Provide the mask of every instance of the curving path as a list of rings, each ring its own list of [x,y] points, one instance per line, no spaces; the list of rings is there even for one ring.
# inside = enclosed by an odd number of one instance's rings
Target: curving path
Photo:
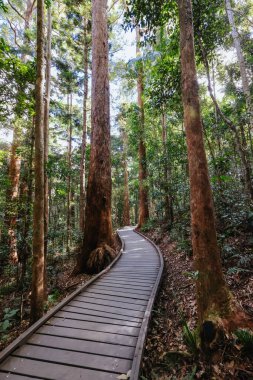
[[[163,268],[163,262],[162,257],[157,247],[141,235],[134,232],[132,227],[127,227],[118,231],[123,247],[121,254],[110,267],[97,276],[64,300],[17,339],[0,354],[0,379],[17,380],[39,379],[80,380],[106,380],[117,379],[122,374],[128,374],[131,380],[137,380],[151,311],[160,280]]]

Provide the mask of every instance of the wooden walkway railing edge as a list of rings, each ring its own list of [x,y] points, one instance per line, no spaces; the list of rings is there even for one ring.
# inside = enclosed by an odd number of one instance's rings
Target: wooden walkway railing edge
[[[32,325],[19,336],[3,350],[0,353],[0,364],[15,350],[27,341],[34,332],[46,322],[58,311],[80,293],[99,278],[110,270],[120,258],[124,249],[124,242],[121,238],[119,234],[118,235],[121,242],[121,248],[119,254],[115,258],[104,270],[100,272],[84,284],[76,289],[75,291],[65,298],[48,312],[41,318],[37,322]]]
[[[138,380],[139,376],[140,367],[144,350],[145,343],[147,336],[149,323],[151,318],[152,311],[156,297],[157,296],[162,277],[164,266],[164,262],[163,257],[160,250],[153,241],[148,238],[144,235],[135,229],[134,231],[144,238],[150,242],[157,252],[159,256],[160,260],[160,267],[156,281],[154,286],[145,312],[140,330],[134,355],[133,363],[130,376],[130,380]]]

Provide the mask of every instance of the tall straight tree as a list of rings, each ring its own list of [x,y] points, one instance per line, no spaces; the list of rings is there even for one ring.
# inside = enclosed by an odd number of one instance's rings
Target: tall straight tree
[[[164,190],[165,194],[164,199],[165,218],[166,222],[170,228],[172,228],[171,227],[173,223],[173,206],[171,193],[169,189],[170,174],[171,170],[169,161],[169,157],[167,145],[167,139],[168,141],[167,132],[167,126],[166,115],[164,107],[162,107],[161,121],[162,127],[162,139],[163,145],[164,165]]]
[[[126,130],[122,129],[123,152],[123,156],[124,178],[124,192],[123,211],[123,225],[126,226],[130,225],[130,212],[129,193],[129,188],[128,171],[127,152],[127,145],[128,143]]]
[[[111,168],[110,145],[110,126],[109,103],[109,86],[108,63],[108,41],[107,8],[107,0],[92,0],[92,102],[91,119],[92,127],[90,164],[87,191],[85,217],[84,240],[82,249],[78,256],[76,270],[78,272],[86,271],[91,272],[96,272],[100,270],[114,257],[114,252],[111,248],[113,245],[111,211]]]
[[[197,285],[197,300],[199,320],[202,330],[202,342],[209,343],[215,339],[220,327],[220,323],[226,324],[231,328],[244,319],[244,314],[237,309],[233,302],[232,297],[227,287],[223,276],[219,248],[217,242],[215,223],[214,209],[203,138],[203,134],[196,69],[194,47],[194,36],[192,18],[192,7],[191,0],[178,0],[180,25],[180,45],[181,57],[182,93],[184,113],[184,122],[186,134],[188,155],[190,183],[192,241],[195,268],[198,274]]]
[[[84,63],[84,89],[83,100],[83,123],[82,140],[81,151],[80,174],[80,213],[79,211],[80,217],[79,222],[80,232],[83,233],[84,231],[84,222],[85,200],[85,163],[86,149],[87,127],[87,108],[88,86],[88,63],[89,43],[87,34],[87,30],[88,20],[84,18],[84,44],[83,57]]]
[[[46,58],[45,81],[45,95],[44,118],[44,159],[45,167],[44,178],[45,176],[44,185],[45,196],[44,201],[44,242],[45,240],[44,249],[44,255],[45,259],[44,264],[44,284],[45,286],[44,291],[45,295],[45,299],[47,299],[47,291],[46,286],[47,282],[46,277],[46,262],[48,243],[48,235],[49,213],[49,188],[48,177],[46,168],[48,161],[49,135],[49,114],[50,102],[51,80],[51,43],[52,25],[51,6],[48,6],[47,13],[47,35]]]
[[[19,126],[15,124],[13,134],[13,140],[11,150],[8,177],[9,175],[9,188],[7,192],[7,204],[5,216],[5,221],[8,233],[9,258],[11,262],[16,264],[18,262],[17,241],[16,233],[18,201],[19,195],[19,183],[20,177],[21,159],[17,151],[20,144],[20,135]]]
[[[73,130],[72,121],[72,92],[69,94],[67,94],[67,101],[68,123],[68,139],[67,160],[68,165],[67,186],[67,235],[66,248],[68,253],[70,252],[71,238],[71,211],[72,191],[71,187],[72,183],[72,177],[71,173],[72,169],[72,128]]]
[[[145,120],[144,109],[143,94],[144,90],[143,79],[143,63],[138,61],[137,93],[137,99],[139,111],[139,146],[138,150],[139,156],[139,214],[138,227],[140,227],[147,221],[149,217],[148,196],[148,191],[147,186],[145,182],[147,178],[147,170],[146,153],[146,149],[144,135],[144,126]],[[136,28],[136,54],[137,58],[140,57],[140,29],[138,25]]]
[[[34,202],[33,225],[33,252],[32,275],[31,309],[30,322],[33,323],[39,319],[43,315],[44,299],[44,196],[45,198],[44,189],[44,115],[43,96],[44,74],[44,0],[37,0],[37,69],[35,95],[36,110],[35,123],[35,193]]]

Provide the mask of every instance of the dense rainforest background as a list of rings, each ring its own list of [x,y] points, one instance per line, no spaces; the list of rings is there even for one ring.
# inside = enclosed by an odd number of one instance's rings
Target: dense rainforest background
[[[210,351],[210,344],[219,340],[221,331],[237,331],[239,357],[245,345],[252,350],[252,334],[239,328],[252,327],[253,306],[252,302],[253,226],[253,185],[252,180],[253,146],[252,138],[253,118],[252,78],[253,68],[253,3],[249,0],[207,0],[151,1],[141,0],[117,1],[95,0],[91,1],[53,0],[0,1],[0,237],[0,272],[1,330],[3,346],[33,322],[89,275],[98,272],[115,257],[118,246],[112,231],[123,225],[136,225],[159,244],[165,257],[167,276],[158,301],[156,317],[144,357],[143,378],[155,379],[159,371],[172,371],[179,367],[184,370],[174,378],[184,378],[190,366],[189,380],[199,373],[199,378],[207,371],[209,378],[222,378],[221,369],[214,365],[207,370],[194,365],[199,347],[197,335],[203,352]],[[252,378],[252,368],[242,368],[239,376],[230,356],[225,378]],[[179,354],[168,356],[164,330],[173,329],[176,337],[170,336]],[[168,313],[168,293],[175,312],[171,317]],[[191,309],[184,309],[187,292],[192,305]],[[168,279],[176,273],[173,292]],[[151,373],[148,361],[160,369]],[[182,344],[190,350],[191,360],[182,348]],[[183,293],[177,293],[186,278]],[[201,330],[194,330],[198,321]],[[207,335],[210,331],[212,337],[209,343]],[[217,377],[210,377],[212,369]],[[197,297],[193,296],[196,284]]]

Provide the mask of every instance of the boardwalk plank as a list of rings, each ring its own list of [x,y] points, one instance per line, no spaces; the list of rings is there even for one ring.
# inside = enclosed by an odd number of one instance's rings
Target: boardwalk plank
[[[74,320],[54,317],[47,322],[47,325],[64,327],[84,330],[88,330],[98,332],[103,332],[123,335],[130,336],[135,336],[137,337],[139,332],[139,328],[126,326],[120,326],[107,323],[108,324],[102,323],[104,324],[94,322]]]
[[[110,313],[122,315],[127,316],[142,317],[144,313],[143,311],[133,310],[125,309],[127,308],[113,307],[108,305],[104,305],[93,303],[89,301],[85,302],[81,302],[77,300],[75,301],[76,300],[72,301],[67,305],[79,307],[87,310],[89,309],[103,311],[107,311]]]
[[[122,298],[126,301],[131,303],[134,301],[132,300],[145,301],[143,302],[137,302],[145,305],[147,300],[150,299],[148,295],[141,294],[135,295],[137,294],[128,292],[128,289],[125,289],[125,293],[122,289],[120,292],[120,289],[110,290],[93,288],[89,288],[91,289],[86,291],[88,292],[82,293],[81,292],[80,296],[85,295],[92,295],[93,298],[95,294],[105,296],[109,296],[109,297],[105,297],[105,299],[110,299],[121,300],[122,302]],[[112,297],[114,298],[110,298],[110,297]]]
[[[81,298],[85,298],[85,301],[88,297],[91,300],[97,299],[98,300],[102,300],[103,304],[111,301],[115,302],[115,306],[117,307],[116,303],[121,303],[128,304],[130,309],[132,309],[132,305],[133,305],[135,310],[135,306],[141,306],[145,308],[147,304],[148,300],[147,298],[146,300],[135,298],[128,298],[115,295],[111,295],[99,293],[87,292],[87,295],[86,292],[84,296],[80,295],[79,301]]]
[[[1,372],[0,370],[0,380],[26,380],[39,379],[43,379],[40,377],[30,377],[29,375],[29,377],[21,375],[12,374],[8,372]]]
[[[119,294],[124,293],[126,290],[127,288],[127,292],[132,295],[147,295],[149,296],[151,292],[151,288],[145,289],[140,289],[137,287],[123,286],[119,286],[119,284],[116,285],[118,286],[107,284],[98,284],[91,287],[90,286],[90,291],[97,290],[102,290],[111,291],[115,292]]]
[[[14,356],[30,359],[35,359],[45,361],[51,363],[63,364],[71,366],[76,366],[84,368],[94,369],[101,370],[118,373],[124,373],[128,371],[131,367],[131,360],[97,355],[93,354],[82,353],[70,351],[54,348],[48,348],[37,346],[28,345],[24,345],[13,353],[13,357]]]
[[[111,312],[105,311],[93,310],[85,308],[76,307],[68,305],[62,308],[62,311],[66,311],[80,314],[90,316],[94,316],[94,317],[98,316],[103,317],[107,319],[109,318],[113,318],[122,321],[127,321],[137,323],[139,323],[143,320],[139,317],[135,317],[127,315],[115,314]]]
[[[112,307],[125,309],[133,311],[143,311],[145,310],[145,306],[143,305],[135,304],[134,301],[130,303],[131,302],[120,302],[111,300],[101,299],[94,298],[86,296],[77,296],[75,299],[79,302],[81,302],[85,304],[91,302],[89,303],[107,306],[112,306]]]
[[[146,285],[144,286],[152,285],[155,283],[155,279],[151,278],[144,278],[146,279],[136,277],[132,278],[133,277],[127,277],[112,275],[114,276],[104,276],[101,280],[106,280],[112,281],[116,283],[124,282],[127,281],[135,284]]]
[[[106,318],[98,316],[82,314],[73,313],[62,310],[58,312],[55,316],[59,318],[71,319],[75,319],[77,320],[94,322],[103,323],[109,323],[115,325],[125,326],[136,327],[140,327],[140,322],[134,322],[111,318]]]
[[[130,359],[133,357],[134,347],[123,346],[114,344],[110,344],[99,342],[95,342],[86,340],[82,340],[63,337],[53,336],[38,334],[34,334],[28,341],[29,344],[47,347],[60,348],[72,351],[82,352],[102,355],[105,356],[113,356],[117,358]]]
[[[38,375],[47,380],[109,380],[116,379],[117,375],[113,373],[103,372],[70,366],[59,364],[45,362],[37,360],[33,360],[15,357],[10,356],[2,365],[2,369],[9,371],[13,373],[34,376]]]
[[[46,335],[59,336],[79,339],[95,341],[99,342],[110,343],[128,346],[133,347],[136,345],[137,338],[135,337],[129,336],[110,333],[85,330],[76,329],[72,328],[67,328],[55,326],[45,325],[39,329],[38,332],[39,333]]]
[[[143,290],[148,290],[153,288],[154,282],[150,283],[146,283],[133,281],[125,279],[123,279],[120,281],[115,280],[107,278],[108,279],[102,279],[96,284],[99,285],[113,284],[114,287],[121,287],[128,288],[128,286],[131,288]]]

